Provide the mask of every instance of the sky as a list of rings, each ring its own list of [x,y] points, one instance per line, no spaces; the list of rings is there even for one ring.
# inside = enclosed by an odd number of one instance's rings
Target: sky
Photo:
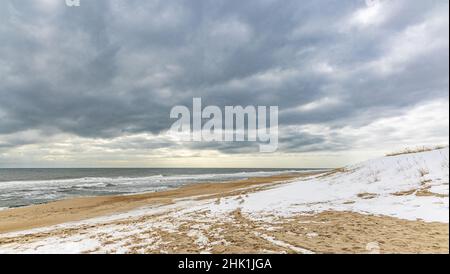
[[[81,0],[81,7],[67,7],[64,0],[3,0],[0,9],[0,167],[336,167],[376,157],[407,147],[449,144],[449,2],[445,0],[304,0],[201,0],[191,1],[159,0]],[[169,116],[171,108],[176,105],[191,105],[194,97],[200,97],[205,105],[229,106],[279,106],[279,149],[273,153],[258,153],[258,144],[246,142],[182,142],[170,138],[167,131],[174,121]]]

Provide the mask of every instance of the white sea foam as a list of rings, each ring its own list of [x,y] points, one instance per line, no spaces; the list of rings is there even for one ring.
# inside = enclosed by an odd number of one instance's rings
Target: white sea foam
[[[185,185],[208,181],[223,182],[233,180],[274,175],[289,172],[303,172],[301,171],[292,170],[288,171],[252,171],[246,172],[224,173],[186,174],[169,175],[169,176],[158,175],[135,177],[88,177],[69,179],[36,180],[20,181],[12,181],[0,182],[0,206],[4,207],[28,205],[75,197],[105,195],[124,195],[160,191]]]

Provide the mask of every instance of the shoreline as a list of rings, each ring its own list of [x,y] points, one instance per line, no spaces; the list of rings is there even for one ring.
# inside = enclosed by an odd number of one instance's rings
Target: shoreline
[[[163,191],[125,195],[99,196],[74,198],[56,201],[47,203],[0,210],[0,234],[23,231],[32,229],[45,227],[110,215],[127,212],[141,207],[155,205],[160,206],[173,204],[175,200],[189,198],[197,200],[221,198],[245,192],[262,190],[260,189],[271,186],[291,180],[304,177],[326,173],[328,171],[314,171],[302,173],[290,173],[261,177],[254,177],[244,180],[204,183],[199,183]]]
[[[227,181],[194,184],[166,191],[123,196],[91,197],[66,200],[0,212],[0,253],[7,254],[223,254],[350,253],[392,254],[397,253],[449,253],[448,183],[448,148],[443,150],[381,158],[331,171],[308,173],[287,173]]]

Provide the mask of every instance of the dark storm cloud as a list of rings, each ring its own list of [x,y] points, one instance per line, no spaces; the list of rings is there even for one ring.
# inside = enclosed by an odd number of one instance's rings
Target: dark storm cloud
[[[409,1],[403,0],[381,1],[383,11],[369,18],[372,22],[353,20],[357,11],[367,7],[364,0],[333,1],[262,0],[248,1],[227,0],[211,1],[143,1],[107,0],[83,1],[80,8],[66,8],[63,0],[30,1],[3,1],[0,15],[0,136],[32,129],[53,132],[71,133],[83,137],[108,138],[143,132],[157,133],[170,127],[169,110],[176,104],[190,105],[193,97],[202,97],[205,104],[223,105],[280,105],[280,126],[314,124],[338,127],[352,123],[356,126],[363,126],[379,118],[396,115],[424,102],[441,99],[448,100],[448,1]],[[348,148],[346,142],[330,144],[325,136],[311,136],[304,132],[291,133],[280,137],[281,148],[291,151],[301,151]],[[209,148],[231,153],[250,152],[248,144],[212,144],[190,144],[194,148]],[[168,147],[169,143],[161,142],[160,147]]]

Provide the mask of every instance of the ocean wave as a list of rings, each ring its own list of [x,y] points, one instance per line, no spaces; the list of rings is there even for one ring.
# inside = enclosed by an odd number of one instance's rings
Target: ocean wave
[[[246,171],[231,173],[214,173],[194,174],[158,175],[135,177],[87,177],[71,179],[60,179],[25,181],[12,181],[0,182],[0,207],[4,207],[20,205],[29,205],[74,197],[110,195],[124,195],[159,191],[176,188],[185,185],[203,182],[225,182],[233,180],[239,180],[254,177],[258,177],[271,176],[285,173],[300,172],[304,172],[297,170],[285,170],[281,171]]]
[[[120,183],[146,181],[146,182],[160,178],[163,178],[163,175],[154,175],[156,176],[138,177],[118,177],[114,178],[108,177],[88,177],[69,179],[60,179],[44,180],[40,180],[16,181],[12,181],[0,182],[0,190],[14,187],[18,186],[23,189],[24,187],[31,186],[40,186],[38,185],[46,186],[59,185],[57,186],[77,185],[81,186],[94,185],[102,185]]]
[[[83,187],[107,187],[130,184],[149,183],[155,183],[175,181],[179,180],[183,181],[190,180],[202,180],[213,179],[215,180],[241,178],[256,177],[268,176],[286,173],[303,172],[298,170],[287,170],[285,171],[255,171],[231,173],[220,173],[198,174],[170,175],[166,176],[162,175],[158,175],[139,177],[87,177],[71,179],[36,180],[22,181],[12,181],[0,182],[0,190],[5,189],[9,189],[17,187],[27,191],[26,187],[52,187],[56,185],[59,187],[70,187],[74,186]]]

